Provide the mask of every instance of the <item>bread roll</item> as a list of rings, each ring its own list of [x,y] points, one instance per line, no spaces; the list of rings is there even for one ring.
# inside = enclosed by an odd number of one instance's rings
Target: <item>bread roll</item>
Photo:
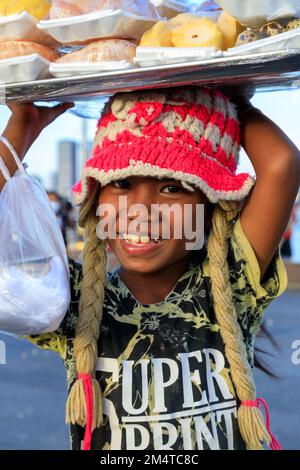
[[[32,42],[18,41],[9,41],[7,42],[0,43],[0,60],[5,59],[22,56],[30,55],[36,53],[40,55],[46,59],[51,62],[55,62],[59,56],[54,50],[49,47],[40,45]]]
[[[104,39],[102,40],[98,40],[79,50],[65,55],[57,60],[57,63],[82,62],[116,61],[125,60],[132,63],[135,56],[136,50],[135,44],[129,41],[120,39]]]

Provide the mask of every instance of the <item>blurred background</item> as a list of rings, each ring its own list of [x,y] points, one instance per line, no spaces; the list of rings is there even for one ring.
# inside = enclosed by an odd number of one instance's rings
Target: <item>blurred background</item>
[[[66,379],[63,363],[54,353],[40,350],[23,340],[0,333],[0,449],[33,449],[40,450],[69,448],[68,430],[64,422],[66,394]],[[266,399],[270,407],[273,432],[285,449],[300,449],[299,408],[300,384],[300,334],[299,321],[300,289],[300,203],[299,199],[281,245],[281,251],[288,270],[289,282],[288,290],[266,310],[266,326],[279,345],[276,350],[266,338],[258,338],[257,345],[271,353],[265,358],[273,373],[280,378],[272,378],[260,372],[256,372],[257,377],[258,395]],[[72,185],[79,179],[83,163],[90,154],[96,127],[96,119],[80,119],[69,111],[58,119],[45,130],[29,151],[25,161],[29,164],[28,173],[39,179],[47,190],[50,201],[60,223],[70,256],[76,258],[80,255],[83,245],[82,234],[77,228],[77,211],[72,206],[70,198]],[[300,90],[256,94],[252,101],[282,128],[300,148],[299,118]],[[241,153],[239,171],[247,171],[254,175],[253,169],[246,155]],[[3,131],[10,113],[6,106],[0,106],[0,133]],[[102,107],[99,102],[99,115]]]

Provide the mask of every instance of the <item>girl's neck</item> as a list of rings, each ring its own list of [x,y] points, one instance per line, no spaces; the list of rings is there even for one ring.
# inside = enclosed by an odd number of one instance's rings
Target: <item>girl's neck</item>
[[[154,304],[163,301],[167,295],[171,292],[176,283],[184,273],[189,269],[190,257],[188,254],[186,257],[169,266],[165,267],[158,271],[151,273],[143,273],[128,271],[121,266],[120,269],[120,278],[125,283],[132,294],[141,304]]]

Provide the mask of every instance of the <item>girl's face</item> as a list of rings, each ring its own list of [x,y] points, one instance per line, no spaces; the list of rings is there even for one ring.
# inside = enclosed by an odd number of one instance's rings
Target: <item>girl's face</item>
[[[156,212],[151,212],[152,205],[159,205],[164,204],[166,209],[175,204],[180,207],[179,214],[184,214],[184,205],[189,204],[191,217],[189,222],[195,232],[196,210],[196,204],[204,204],[204,211],[208,208],[209,202],[204,194],[200,191],[191,192],[184,188],[179,181],[167,178],[161,179],[135,176],[113,182],[100,189],[99,205],[108,204],[112,207],[115,215],[115,226],[116,236],[106,241],[125,270],[143,273],[151,273],[167,267],[184,259],[189,252],[186,245],[192,240],[185,238],[186,230],[182,230],[183,235],[179,240],[178,235],[174,236],[175,230],[175,223],[178,223],[178,214],[174,217],[174,211],[170,211],[167,220],[162,214],[158,217]],[[160,240],[151,239],[151,228],[153,228],[154,217],[156,224],[155,226]],[[135,204],[143,205],[143,212],[131,210]],[[164,237],[166,220],[168,222],[169,232],[168,236]],[[120,207],[120,196],[126,203],[126,209]],[[124,218],[127,223],[126,234],[120,221],[124,222]],[[140,239],[131,236],[139,231]],[[179,216],[183,226],[184,217]],[[141,225],[135,226],[138,219]],[[133,232],[132,226],[137,227]],[[152,213],[156,214],[155,218]]]

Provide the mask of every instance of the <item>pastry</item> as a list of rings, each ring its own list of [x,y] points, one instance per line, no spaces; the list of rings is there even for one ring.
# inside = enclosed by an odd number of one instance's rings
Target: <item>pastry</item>
[[[79,50],[65,55],[57,60],[58,63],[81,62],[90,62],[113,61],[118,61],[125,60],[132,64],[136,52],[136,48],[135,44],[129,41],[120,39],[103,39],[91,43]]]
[[[171,28],[170,22],[162,21],[156,23],[152,28],[144,33],[141,39],[140,46],[153,47],[173,47],[172,39]]]
[[[224,39],[223,46],[224,50],[234,47],[238,37],[241,32],[245,30],[245,27],[241,25],[238,21],[227,13],[228,12],[223,11],[219,16],[217,20],[217,24],[223,35],[223,41]]]
[[[175,47],[214,47],[218,50],[223,50],[223,35],[216,23],[205,17],[200,17],[198,18],[194,18],[172,29],[172,42]]]

